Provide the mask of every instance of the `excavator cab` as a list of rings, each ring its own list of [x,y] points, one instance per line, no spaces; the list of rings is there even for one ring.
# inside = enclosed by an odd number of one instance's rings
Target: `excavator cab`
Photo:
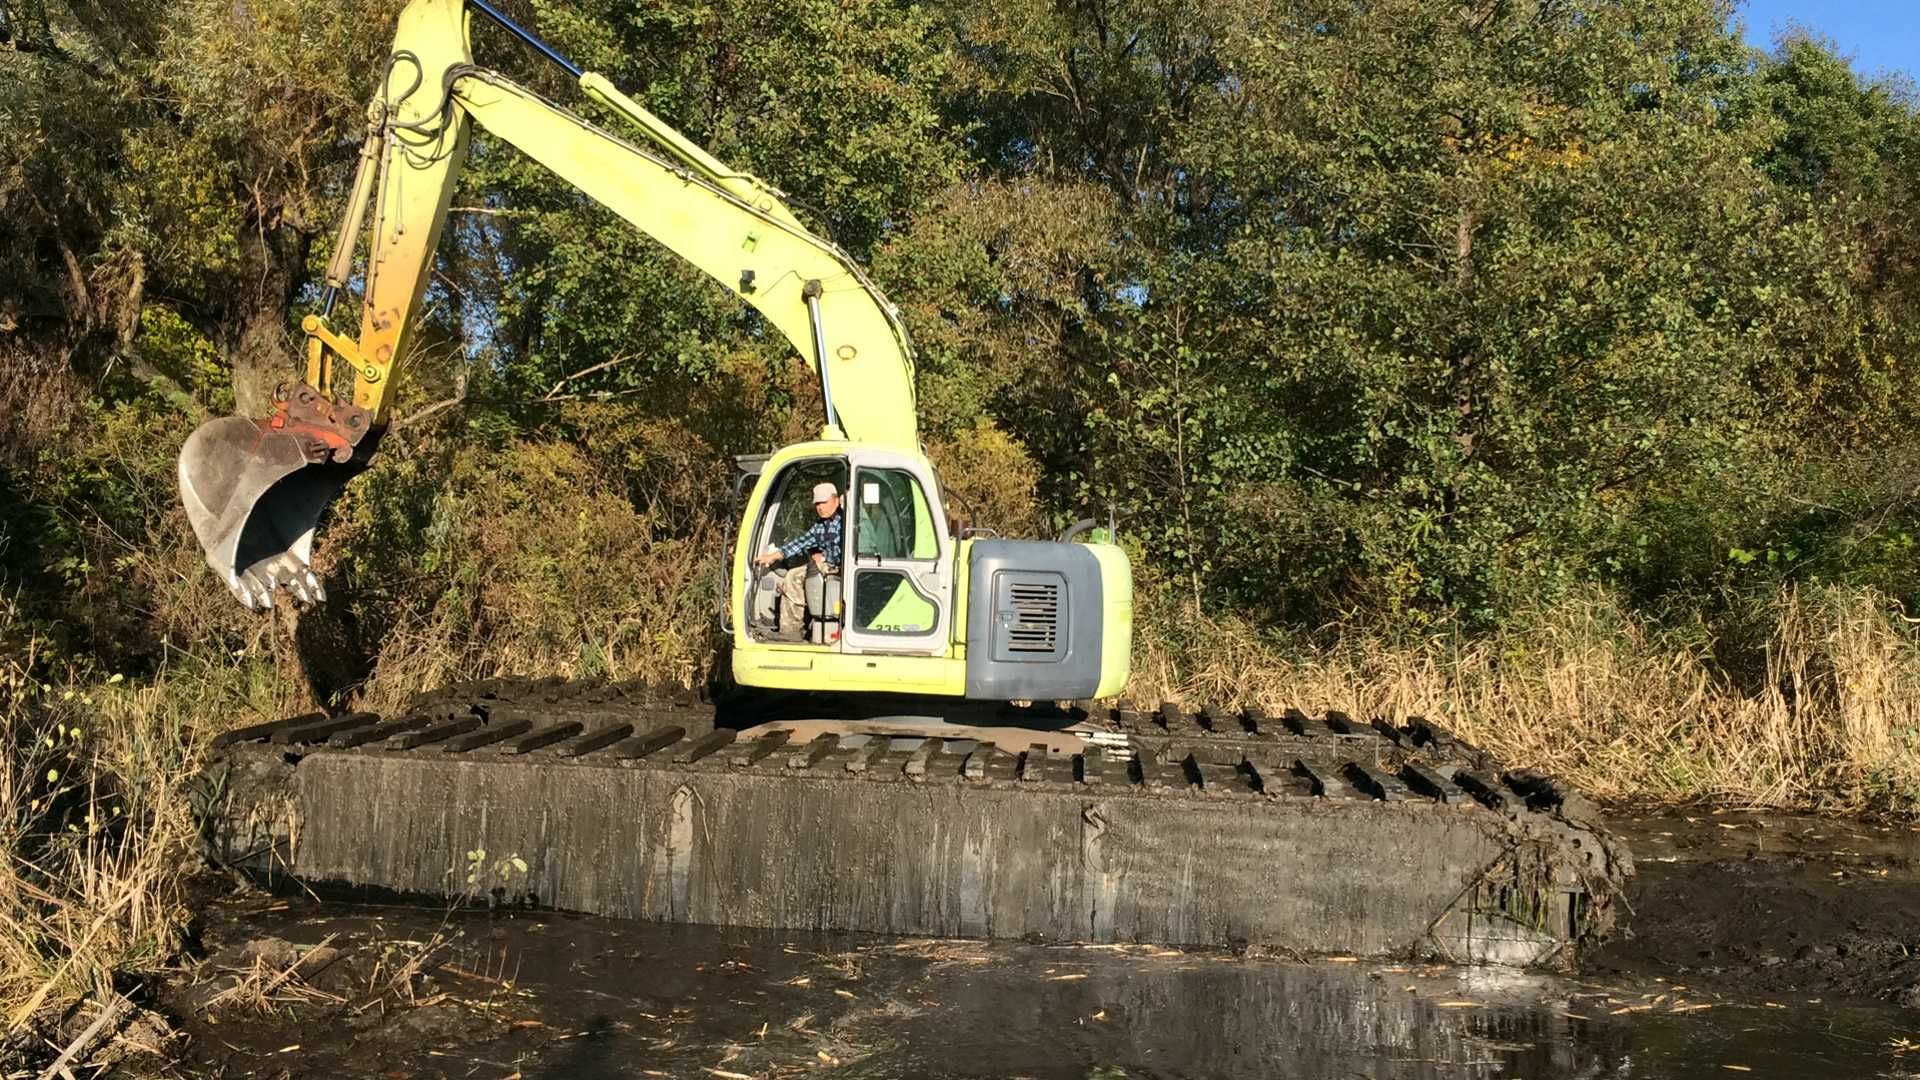
[[[732,661],[735,681],[742,685],[785,690],[856,690],[1007,700],[1064,700],[1116,693],[1127,677],[1131,618],[1131,577],[1125,554],[1112,545],[953,537],[948,527],[942,495],[930,462],[916,450],[825,438],[784,448],[759,463],[734,547],[729,606],[735,633]],[[752,561],[761,552],[804,531],[812,522],[811,490],[824,480],[843,492],[845,524],[839,563],[839,604],[830,605],[831,588],[808,592],[808,618],[839,630],[795,642],[755,628],[754,614],[768,613],[770,584]]]

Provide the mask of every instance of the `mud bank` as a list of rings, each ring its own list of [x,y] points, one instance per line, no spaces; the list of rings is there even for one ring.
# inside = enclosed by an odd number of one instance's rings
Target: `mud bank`
[[[1695,814],[1613,814],[1608,821],[1637,854],[1637,875],[1627,890],[1625,929],[1586,959],[1596,973],[1649,974],[1801,1002],[1809,998],[1872,1000],[1920,1008],[1920,826],[1764,814],[1703,812]]]

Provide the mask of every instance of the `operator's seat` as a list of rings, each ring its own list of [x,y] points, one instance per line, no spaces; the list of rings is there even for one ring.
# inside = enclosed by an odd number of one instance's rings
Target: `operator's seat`
[[[899,549],[899,541],[894,524],[889,515],[877,513],[866,513],[860,515],[855,535],[855,557],[883,558],[896,553]]]

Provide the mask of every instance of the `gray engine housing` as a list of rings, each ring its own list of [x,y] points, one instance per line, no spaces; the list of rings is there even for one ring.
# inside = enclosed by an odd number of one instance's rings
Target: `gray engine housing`
[[[1100,563],[1084,545],[1055,542],[995,539],[975,541],[970,548],[967,627],[966,696],[986,700],[1066,700],[1091,697],[1100,685],[1103,596]]]

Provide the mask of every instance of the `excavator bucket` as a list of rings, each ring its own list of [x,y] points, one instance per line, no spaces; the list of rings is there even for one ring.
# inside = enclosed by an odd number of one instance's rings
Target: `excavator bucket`
[[[270,608],[274,589],[284,587],[305,602],[324,600],[321,584],[309,565],[314,531],[327,505],[360,467],[353,463],[339,463],[324,451],[316,454],[311,438],[275,427],[273,421],[231,417],[204,423],[189,436],[178,458],[178,484],[190,523],[214,572],[250,610]]]

